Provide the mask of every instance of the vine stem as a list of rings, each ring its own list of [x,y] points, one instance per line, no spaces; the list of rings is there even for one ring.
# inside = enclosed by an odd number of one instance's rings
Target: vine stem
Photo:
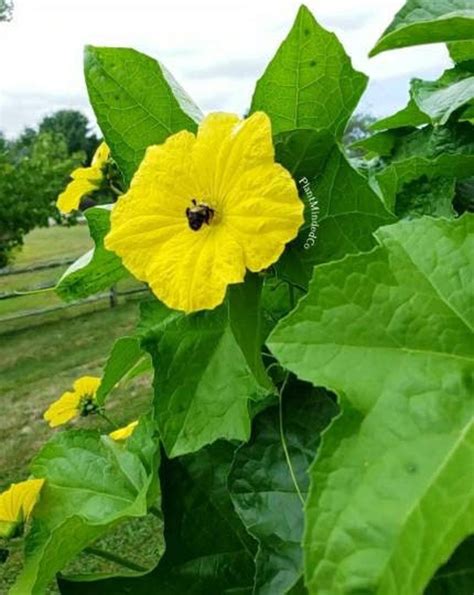
[[[118,429],[118,425],[114,422],[106,415],[104,411],[99,410],[98,412],[97,410],[98,415],[104,419],[112,428],[114,430]]]
[[[104,559],[113,562],[131,570],[139,572],[146,572],[148,569],[139,565],[129,560],[118,555],[99,548],[93,547],[88,547],[83,550],[87,553]]]
[[[294,471],[286,441],[284,434],[283,413],[283,393],[288,381],[289,377],[289,372],[287,372],[279,392],[279,428],[280,438],[286,461],[292,481],[298,496],[303,506],[306,505],[300,488]]]

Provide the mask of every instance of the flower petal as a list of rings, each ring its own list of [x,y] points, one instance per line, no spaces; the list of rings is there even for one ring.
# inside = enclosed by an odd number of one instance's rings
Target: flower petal
[[[303,214],[304,206],[298,195],[296,184],[287,170],[278,164],[271,164],[253,168],[242,175],[227,197],[223,223],[227,226],[244,250],[246,267],[252,271],[260,271],[276,261],[284,250],[285,244],[295,237],[304,220]]]
[[[155,295],[171,308],[188,312],[206,309],[212,309],[223,302],[228,284],[241,282],[245,275],[245,269],[242,248],[232,235],[227,233],[224,226],[216,225],[194,232],[188,229],[167,242],[156,251],[146,271],[148,281]]]
[[[98,176],[95,170],[84,173],[86,169],[90,170],[93,168],[80,168],[71,173],[72,180],[63,192],[58,197],[56,205],[59,210],[63,213],[68,213],[75,209],[79,208],[82,197],[95,190],[100,185],[101,177],[100,170]]]
[[[49,423],[50,427],[55,427],[62,425],[75,418],[79,412],[79,407],[81,400],[81,395],[76,392],[65,392],[58,400],[51,404],[44,414],[44,419]]]
[[[101,382],[101,379],[97,377],[87,376],[83,376],[75,381],[73,385],[74,391],[81,396],[89,395],[94,396],[98,389]]]
[[[91,166],[93,167],[102,168],[110,158],[110,150],[107,144],[103,141],[97,148],[92,160]]]
[[[138,420],[130,423],[126,426],[118,429],[110,433],[109,432],[109,437],[116,441],[120,441],[125,440],[130,437],[133,433],[139,422]]]
[[[189,157],[195,142],[195,136],[185,130],[168,139],[163,145],[149,147],[142,162],[133,179],[129,191],[119,199],[111,214],[111,230],[104,240],[106,248],[115,252],[121,257],[124,264],[138,279],[146,281],[146,270],[154,253],[161,245],[184,231],[189,230],[185,214],[192,198],[199,193],[196,179],[193,174],[191,161]]]
[[[44,483],[44,479],[31,479],[17,484],[12,484],[8,490],[0,494],[0,537],[10,537],[18,525],[28,520],[38,499],[42,487]]]
[[[219,209],[232,186],[244,172],[260,165],[273,163],[274,154],[270,121],[267,115],[262,112],[256,112],[246,119],[241,120],[233,114],[219,113],[211,114],[205,118],[199,127],[196,146],[193,152],[194,167],[196,172],[201,176],[201,185],[207,189],[209,195],[217,201],[216,208]]]

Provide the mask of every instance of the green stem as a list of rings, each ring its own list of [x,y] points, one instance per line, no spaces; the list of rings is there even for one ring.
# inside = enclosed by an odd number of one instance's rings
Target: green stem
[[[131,570],[139,572],[146,572],[148,569],[118,555],[99,548],[93,547],[86,547],[84,552],[104,559],[113,562]]]
[[[99,416],[103,418],[112,428],[114,430],[118,429],[118,425],[114,422],[106,415],[104,411],[99,409],[97,412]]]
[[[284,434],[283,413],[283,393],[286,387],[289,377],[289,372],[287,372],[279,392],[279,428],[280,438],[286,461],[289,471],[292,480],[296,491],[299,498],[304,508],[305,502],[295,474],[289,453],[286,441]]]

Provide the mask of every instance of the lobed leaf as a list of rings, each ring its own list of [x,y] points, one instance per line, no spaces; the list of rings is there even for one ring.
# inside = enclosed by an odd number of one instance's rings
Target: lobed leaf
[[[193,452],[221,438],[232,440],[247,440],[250,433],[250,401],[258,401],[273,389],[261,362],[261,350],[264,339],[259,321],[260,285],[255,285],[255,277],[249,276],[243,287],[232,288],[228,301],[214,311],[206,311],[187,316],[170,310],[157,301],[143,304],[142,311],[141,331],[144,348],[151,354],[155,371],[155,392],[154,407],[161,438],[168,456],[173,457]]]
[[[117,383],[130,373],[145,356],[145,354],[141,347],[139,338],[134,336],[125,336],[118,339],[114,344],[105,366],[100,385],[96,394],[96,400],[99,405],[103,405],[108,395],[113,389]]]
[[[392,214],[386,209],[378,195],[373,191],[365,178],[352,167],[339,148],[335,146],[331,152],[321,175],[310,181],[306,180],[313,197],[318,202],[319,212],[312,215],[307,196],[308,208],[306,214],[306,222],[297,239],[289,247],[278,265],[282,277],[295,280],[301,285],[306,285],[311,277],[314,265],[320,263],[338,259],[355,252],[369,250],[376,244],[372,234],[378,227],[396,221]],[[318,226],[314,243],[308,242],[312,217],[316,220]],[[298,278],[294,278],[295,260],[299,265],[297,270]],[[300,186],[304,184],[304,180],[299,180]]]
[[[474,453],[474,379],[474,310],[472,299],[474,217],[466,215],[455,221],[425,218],[381,228],[376,234],[380,246],[371,252],[317,267],[307,297],[273,330],[268,345],[282,364],[303,379],[339,393],[343,413],[324,435],[322,449],[311,471],[312,485],[307,506],[305,549],[306,580],[310,593],[336,595],[351,592],[368,592],[380,595],[419,595],[435,571],[474,528],[474,489],[470,478]]]
[[[86,253],[72,264],[65,272],[59,280],[55,288],[56,293],[65,301],[70,301],[90,296],[112,286],[112,285],[129,274],[123,266],[120,258],[114,253],[104,248],[104,239],[110,229],[110,214],[111,206],[97,206],[86,210],[84,214],[88,222],[90,234],[95,244],[95,248]]]
[[[229,443],[219,442],[194,454],[171,460],[164,459],[161,470],[161,481],[163,488],[163,511],[165,523],[166,551],[155,570],[144,576],[133,578],[118,578],[87,583],[87,595],[123,595],[131,593],[138,595],[156,593],[163,595],[190,595],[229,594],[250,595],[253,585],[255,544],[246,531],[232,506],[226,484],[234,449]],[[61,581],[61,594],[72,595],[83,593],[84,586],[79,583]]]
[[[468,40],[474,38],[474,9],[471,0],[407,0],[405,4],[395,16],[391,23],[384,32],[369,55],[373,56],[387,50],[424,44],[462,40]]]
[[[300,578],[303,572],[303,554],[301,544],[303,533],[303,506],[291,477],[283,449],[278,405],[260,413],[254,420],[251,440],[237,450],[229,477],[229,488],[235,508],[247,529],[260,543],[256,558],[256,574],[254,592],[260,595],[274,595],[287,592]],[[303,496],[307,495],[309,480],[307,473],[319,443],[320,433],[328,424],[337,411],[337,405],[325,391],[297,381],[292,381],[284,395],[282,413],[283,436],[286,442],[296,481]]]
[[[138,427],[134,448],[130,449],[95,431],[67,431],[55,434],[36,456],[31,465],[32,476],[46,479],[39,503],[35,509],[32,527],[26,539],[25,552],[25,565],[10,593],[19,595],[44,592],[57,573],[82,550],[124,519],[146,515],[149,495],[157,496],[156,469],[157,441],[151,432],[142,435]],[[147,448],[136,449],[137,444]]]
[[[341,138],[347,123],[367,84],[367,77],[353,69],[350,60],[336,36],[322,28],[316,21],[311,13],[305,6],[301,6],[291,31],[280,47],[257,84],[252,101],[251,111],[264,110],[271,118],[274,135],[299,129],[315,130],[324,135],[328,134],[337,139]]]
[[[169,135],[176,133],[183,129],[195,131],[202,114],[166,69],[160,63],[144,54],[131,49],[86,46],[85,51],[85,75],[90,101],[105,139],[125,179],[129,182],[142,159],[148,146],[163,143]]]

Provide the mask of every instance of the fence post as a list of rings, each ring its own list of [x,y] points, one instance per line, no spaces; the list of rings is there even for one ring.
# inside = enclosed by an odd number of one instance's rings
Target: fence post
[[[117,293],[116,286],[114,285],[110,287],[109,298],[109,303],[111,308],[116,307],[118,303]]]

